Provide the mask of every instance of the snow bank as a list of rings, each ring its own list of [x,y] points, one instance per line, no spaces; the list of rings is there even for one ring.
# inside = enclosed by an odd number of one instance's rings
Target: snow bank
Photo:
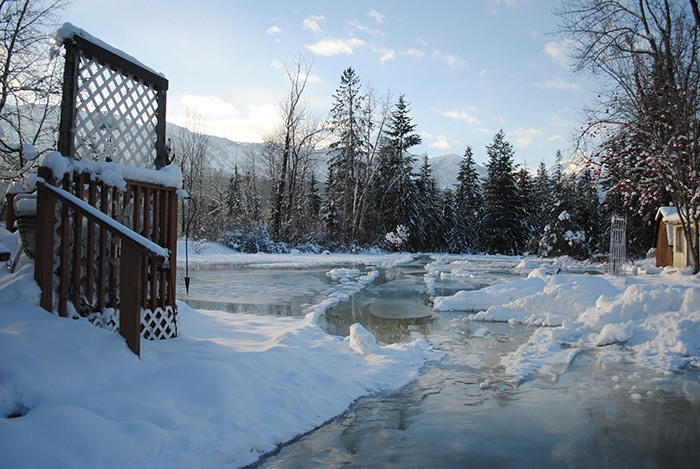
[[[79,320],[64,319],[47,313],[38,307],[39,290],[33,280],[33,265],[22,260],[18,273],[10,274],[5,266],[0,266],[0,436],[1,465],[9,467],[122,467],[132,465],[143,467],[238,467],[254,462],[262,454],[342,413],[359,397],[398,388],[414,380],[425,361],[441,357],[426,341],[379,347],[374,337],[360,326],[353,326],[350,338],[330,336],[309,320],[194,310],[180,302],[180,337],[165,341],[142,341],[140,358],[131,353],[120,336]],[[0,243],[15,247],[16,237],[0,229]]]
[[[513,383],[518,384],[534,373],[554,380],[565,371],[581,350],[595,351],[601,367],[609,363],[632,362],[662,376],[667,376],[689,367],[700,367],[700,287],[697,276],[690,276],[685,272],[629,277],[571,274],[550,275],[545,269],[534,269],[527,279],[508,282],[474,291],[461,291],[452,296],[435,298],[434,307],[435,311],[478,311],[454,321],[455,326],[461,321],[499,321],[545,327],[536,329],[526,343],[500,360]]]
[[[239,266],[259,268],[287,268],[304,267],[302,268],[346,265],[352,268],[357,265],[381,268],[390,268],[413,261],[416,256],[412,254],[400,253],[367,254],[333,253],[320,254],[295,252],[286,254],[260,253],[242,253],[215,242],[197,242],[189,241],[188,253],[190,267],[206,269],[208,265],[218,265]],[[185,252],[185,241],[179,241],[177,247],[179,265],[184,266]]]

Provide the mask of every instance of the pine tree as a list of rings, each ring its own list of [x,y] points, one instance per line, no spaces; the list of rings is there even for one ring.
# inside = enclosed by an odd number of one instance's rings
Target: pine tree
[[[588,168],[584,168],[576,179],[574,213],[575,217],[586,232],[588,248],[589,253],[603,250],[607,251],[608,247],[608,243],[603,243],[602,234],[604,232],[603,225],[602,211],[597,188],[593,179],[592,171]]]
[[[415,159],[408,150],[421,142],[420,136],[414,132],[416,126],[411,121],[408,105],[401,94],[390,116],[386,131],[379,154],[375,194],[375,209],[378,220],[378,237],[383,238],[385,233],[393,231],[397,225],[404,225],[410,228],[415,226],[417,213],[416,184],[414,170]]]
[[[365,98],[361,93],[360,79],[350,67],[343,72],[340,85],[334,96],[335,101],[331,111],[329,130],[336,136],[336,140],[330,145],[332,155],[328,163],[329,173],[333,173],[333,178],[328,181],[326,188],[326,200],[334,212],[332,218],[337,226],[329,227],[329,232],[339,241],[346,243],[354,241],[357,229],[355,223],[359,200],[360,187],[364,163],[362,153],[366,147],[363,142],[364,124],[361,109]],[[332,214],[325,213],[326,220]]]
[[[535,195],[535,189],[533,179],[526,166],[522,166],[516,173],[516,181],[522,206],[525,212],[525,217],[524,221],[526,226],[527,237],[528,244],[535,235],[539,224],[539,213],[537,207],[537,201]]]
[[[439,217],[441,206],[437,186],[427,155],[424,155],[423,162],[420,168],[416,186],[417,190],[417,204],[416,217],[409,226],[409,230],[413,233],[412,240],[413,244],[409,246],[412,250],[425,251],[423,252],[438,250],[442,248],[441,238],[444,230]]]
[[[542,256],[569,256],[579,259],[586,259],[592,252],[592,231],[588,228],[589,222],[588,217],[592,215],[588,211],[584,211],[583,200],[578,197],[577,184],[577,176],[573,174],[566,174],[563,168],[561,151],[557,151],[551,182],[551,195],[548,209],[543,210],[542,229],[537,241],[537,253]]]
[[[455,196],[454,191],[448,188],[442,193],[441,204],[440,219],[442,227],[440,239],[440,244],[437,249],[450,253],[458,253],[462,252],[458,238],[459,223],[456,211]]]
[[[228,219],[226,224],[228,229],[236,229],[240,226],[245,217],[245,210],[242,201],[241,180],[237,164],[234,168],[234,174],[230,176],[225,196],[225,203],[226,203]]]
[[[512,255],[520,254],[523,250],[527,240],[527,226],[525,222],[526,215],[515,179],[513,168],[513,152],[511,144],[505,140],[505,135],[501,129],[494,137],[492,144],[486,147],[489,158],[487,165],[488,174],[483,186],[484,203],[483,232],[485,246],[488,252]]]
[[[453,239],[454,243],[453,248],[458,252],[471,253],[479,251],[479,236],[483,201],[478,174],[475,167],[472,148],[468,145],[459,166],[457,189],[455,195],[455,230]]]

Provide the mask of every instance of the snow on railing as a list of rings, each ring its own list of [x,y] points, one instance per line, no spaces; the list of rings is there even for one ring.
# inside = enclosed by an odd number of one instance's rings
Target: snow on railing
[[[50,166],[42,166],[36,184],[38,195],[35,277],[42,290],[41,306],[49,312],[57,311],[60,316],[84,317],[94,324],[121,332],[134,353],[139,353],[139,338],[162,339],[177,336],[177,312],[175,300],[175,249],[177,237],[177,192],[175,188],[131,181],[121,188],[111,186],[90,173],[70,172],[60,173],[57,181]]]

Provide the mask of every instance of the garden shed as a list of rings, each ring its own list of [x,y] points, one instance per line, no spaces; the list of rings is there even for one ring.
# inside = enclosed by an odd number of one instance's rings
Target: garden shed
[[[686,234],[682,225],[677,207],[665,206],[658,209],[655,221],[656,257],[656,267],[672,266],[684,268],[689,267],[691,263],[686,238]]]

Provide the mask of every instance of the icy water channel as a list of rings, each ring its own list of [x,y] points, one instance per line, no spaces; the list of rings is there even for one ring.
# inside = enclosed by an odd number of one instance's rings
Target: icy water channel
[[[346,336],[350,325],[359,321],[384,344],[426,338],[447,354],[441,362],[427,364],[417,381],[395,393],[361,398],[347,412],[323,426],[282,446],[278,451],[261,459],[254,468],[344,467],[357,468],[545,467],[700,468],[700,381],[697,372],[688,372],[662,382],[629,365],[604,370],[595,365],[595,350],[582,352],[556,382],[534,377],[516,388],[510,385],[499,366],[500,357],[514,350],[532,334],[531,327],[501,323],[459,321],[467,312],[431,314],[430,298],[526,276],[529,270],[519,270],[513,260],[452,259],[436,266],[443,274],[426,277],[426,257],[396,268],[378,269],[381,273],[370,285],[326,312],[318,323],[329,333]],[[301,269],[226,268],[193,271],[190,296],[178,291],[179,298],[197,308],[226,310],[230,312],[300,316],[309,305],[317,304],[331,293],[338,282],[327,275],[328,267]],[[643,394],[642,401],[630,399],[632,393]]]

